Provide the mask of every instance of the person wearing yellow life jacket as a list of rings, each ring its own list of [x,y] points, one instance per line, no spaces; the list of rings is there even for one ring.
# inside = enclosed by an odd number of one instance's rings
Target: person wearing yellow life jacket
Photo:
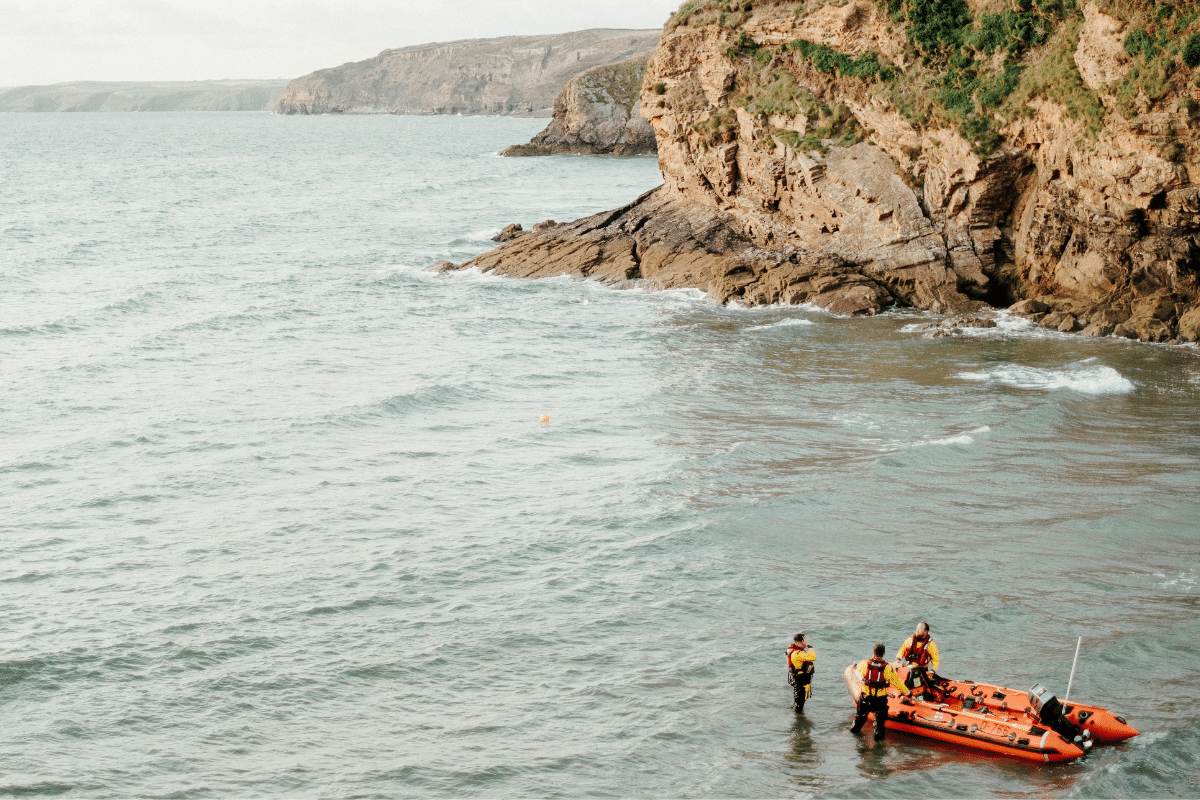
[[[883,740],[887,713],[887,692],[889,684],[904,695],[912,696],[891,666],[883,659],[886,649],[884,643],[877,643],[874,648],[874,657],[860,662],[856,665],[856,671],[863,681],[858,700],[855,720],[850,732],[859,735],[869,713],[874,715],[874,737],[876,741]]]
[[[935,673],[940,663],[938,648],[931,638],[928,622],[922,621],[917,624],[914,635],[905,640],[897,655],[897,662],[908,662],[911,668],[906,682],[909,688],[919,692],[926,699],[937,699],[932,696],[935,690],[936,680],[931,678],[930,673]]]
[[[811,682],[815,669],[815,662],[817,658],[815,651],[808,643],[804,633],[797,633],[787,649],[788,679],[794,690],[794,709],[796,713],[803,713],[805,702],[811,693]]]

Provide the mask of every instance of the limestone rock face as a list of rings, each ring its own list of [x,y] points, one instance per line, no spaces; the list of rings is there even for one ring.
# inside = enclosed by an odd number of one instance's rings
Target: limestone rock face
[[[552,123],[527,144],[511,146],[500,153],[505,156],[533,156],[557,154],[623,155],[643,155],[656,153],[655,133],[641,113],[640,98],[642,80],[648,61],[648,57],[636,56],[618,64],[595,67],[572,78],[555,98]]]
[[[872,313],[894,302],[957,315],[1035,298],[1027,313],[1054,330],[1172,342],[1200,338],[1200,163],[1200,68],[1176,74],[1161,96],[1118,99],[1116,86],[1132,67],[1124,49],[1125,24],[1088,4],[1077,23],[1063,23],[1045,51],[1031,51],[1030,65],[1064,52],[1060,69],[1076,70],[1079,91],[1093,91],[1093,125],[1046,90],[1022,96],[1014,114],[981,119],[997,133],[985,148],[944,115],[915,116],[898,85],[924,67],[904,28],[870,0],[852,0],[842,5],[748,4],[690,3],[665,30],[642,83],[641,108],[655,132],[664,185],[626,208],[521,238],[469,263],[507,274],[533,276],[567,273],[607,280],[700,288],[724,303],[812,302],[846,314]],[[855,77],[846,58],[876,58],[902,80]],[[840,67],[819,69],[813,55],[842,59]],[[967,0],[973,15],[992,9],[981,0]]]
[[[1100,90],[1106,85],[1123,76],[1130,67],[1129,60],[1123,49],[1125,23],[1098,10],[1094,2],[1089,2],[1084,8],[1085,23],[1082,28],[1074,59],[1084,83],[1092,90]]]
[[[322,70],[289,82],[275,109],[281,114],[321,114],[360,113],[549,116],[555,96],[572,77],[594,66],[617,63],[633,57],[646,57],[655,49],[660,31],[598,29],[565,34],[466,40],[386,50],[374,58]]]

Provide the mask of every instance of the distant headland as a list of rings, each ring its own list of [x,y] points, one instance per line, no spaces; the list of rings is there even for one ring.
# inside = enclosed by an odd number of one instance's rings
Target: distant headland
[[[648,58],[658,45],[662,30],[595,29],[554,35],[518,36],[433,43],[384,51],[373,58],[317,71],[289,82],[275,108],[280,114],[446,114],[551,117],[556,96],[573,77],[593,67],[615,64],[633,58]]]
[[[0,112],[69,112],[258,111],[271,111],[288,83],[287,79],[270,80],[157,81],[149,82],[108,82],[84,81],[0,89]]]

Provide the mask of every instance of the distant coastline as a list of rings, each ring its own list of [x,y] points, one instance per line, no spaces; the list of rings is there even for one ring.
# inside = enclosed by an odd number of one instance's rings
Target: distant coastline
[[[275,109],[282,114],[447,114],[552,117],[556,97],[572,78],[591,68],[619,63],[632,58],[648,58],[657,46],[662,30],[595,29],[552,35],[514,36],[431,43],[383,51],[373,58],[320,70],[290,81]]]
[[[289,79],[226,79],[207,81],[167,81],[121,82],[79,81],[54,84],[0,88],[0,112],[159,112],[184,111],[272,111],[287,84]]]

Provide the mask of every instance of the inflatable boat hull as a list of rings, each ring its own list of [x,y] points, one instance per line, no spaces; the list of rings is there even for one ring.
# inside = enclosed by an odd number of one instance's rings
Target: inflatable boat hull
[[[998,687],[966,681],[942,681],[941,687],[945,703],[906,697],[889,688],[886,728],[995,754],[1043,763],[1066,761],[1083,756],[1085,749],[1080,742],[1070,741],[1040,721],[1033,712],[1026,695]],[[1119,741],[1137,733],[1120,718],[1096,707],[1076,705],[1068,707],[1066,716],[1075,724],[1089,731],[1095,741]],[[851,699],[856,701],[862,684],[854,665],[849,665],[843,673]],[[908,670],[902,667],[897,670],[903,680]],[[1081,712],[1086,712],[1082,725],[1078,721]]]
[[[1031,706],[1027,694],[1018,690],[970,681],[943,681],[939,686],[949,703],[961,702],[969,697],[974,698],[977,705],[988,708],[991,713],[1023,715],[1036,719],[1037,715]],[[1103,708],[1068,702],[1063,709],[1064,715],[1068,721],[1090,734],[1090,739],[1096,744],[1115,744],[1138,735],[1138,731],[1127,723],[1125,719]],[[906,674],[906,668],[901,668],[902,674]]]

